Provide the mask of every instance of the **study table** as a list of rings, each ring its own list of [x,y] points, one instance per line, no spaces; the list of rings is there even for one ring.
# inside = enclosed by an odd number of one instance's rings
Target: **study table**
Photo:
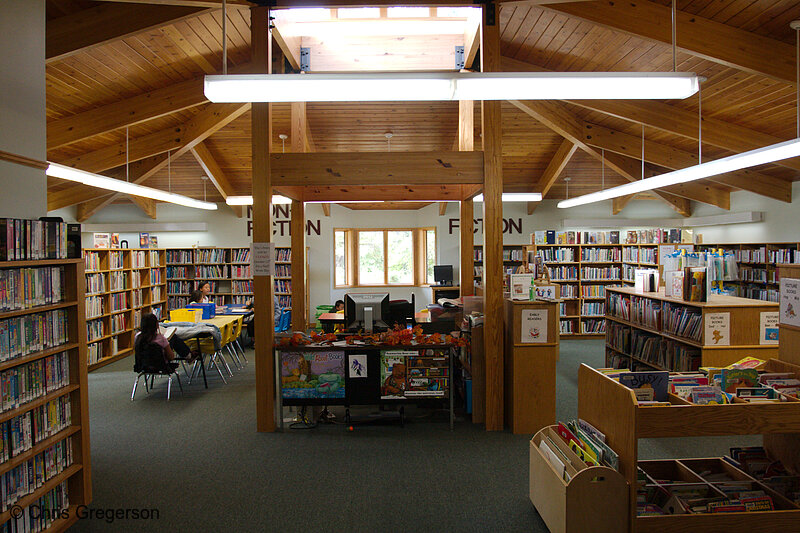
[[[333,333],[336,325],[344,325],[345,318],[343,313],[322,313],[318,319],[322,327],[323,332],[328,333]],[[414,318],[416,323],[424,323],[431,322],[430,313],[426,312],[416,312]]]

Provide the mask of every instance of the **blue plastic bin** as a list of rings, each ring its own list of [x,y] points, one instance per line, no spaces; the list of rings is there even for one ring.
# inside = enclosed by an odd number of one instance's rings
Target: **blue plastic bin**
[[[187,306],[189,308],[199,308],[203,310],[202,319],[209,319],[214,317],[216,312],[216,305],[213,303],[192,303]]]

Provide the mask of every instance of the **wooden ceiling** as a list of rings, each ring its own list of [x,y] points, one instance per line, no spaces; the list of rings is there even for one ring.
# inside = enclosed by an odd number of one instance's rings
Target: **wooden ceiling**
[[[203,96],[201,76],[222,71],[222,31],[220,2],[176,0],[47,0],[47,88],[48,160],[203,199],[223,202],[224,196],[249,194],[251,149],[249,105],[208,103]],[[644,173],[649,175],[698,163],[698,95],[681,101],[582,101],[504,102],[502,143],[505,191],[541,191],[554,200],[567,197],[564,177],[570,177],[570,197],[635,180],[642,175],[642,139],[644,135]],[[702,74],[703,160],[709,160],[795,137],[795,34],[788,23],[800,16],[800,3],[786,0],[678,0],[677,69]],[[669,24],[671,0],[642,0],[634,4],[600,0],[539,5],[543,1],[507,3],[500,12],[503,70],[562,71],[668,71],[674,68]],[[300,109],[289,104],[273,104],[272,152],[296,151],[291,138],[307,136],[306,152],[387,152],[387,162],[404,157],[397,152],[448,152],[458,148],[459,105],[451,102],[377,103],[309,103],[305,108],[306,130],[300,134],[292,118]],[[800,179],[800,160],[787,161],[658,192],[658,196],[684,215],[690,211],[689,199],[728,208],[731,191],[746,190],[784,201],[791,201],[791,182]],[[293,62],[301,44],[312,47],[312,72],[315,60],[329,68],[424,68],[426,51],[412,38],[404,51],[401,39],[371,40],[368,46],[380,53],[366,54],[363,40],[342,51],[341,61],[330,54],[331,43],[282,35],[278,17],[275,69]],[[246,72],[251,56],[248,2],[228,0],[228,71]],[[112,202],[130,200],[50,178],[48,203],[51,209],[78,204],[83,219]],[[401,188],[390,195],[392,200],[458,200],[466,189],[441,185],[435,198],[431,187],[394,183]],[[389,194],[387,187],[317,187],[307,193],[318,200],[327,191],[333,200],[366,198],[372,193]],[[467,30],[464,36],[428,36],[430,68],[441,68],[442,54],[433,50],[460,40],[469,49],[475,31]],[[475,147],[480,148],[480,105],[475,104]],[[211,182],[200,178],[213,173]]]

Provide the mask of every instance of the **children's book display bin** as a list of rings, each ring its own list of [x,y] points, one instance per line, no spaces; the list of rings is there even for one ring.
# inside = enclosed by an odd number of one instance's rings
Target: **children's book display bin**
[[[546,426],[536,433],[530,443],[530,498],[551,533],[618,533],[627,531],[629,517],[628,500],[628,483],[619,472],[604,466],[589,467],[572,451],[558,434],[555,426]],[[569,476],[569,482],[553,467],[539,447],[541,441],[548,437],[570,461],[564,466]]]
[[[752,482],[755,490],[763,490],[772,497],[776,510],[721,513],[675,514],[652,516],[636,516],[637,488],[637,467],[641,466],[647,474],[660,479],[673,475],[686,482],[711,484],[703,478],[704,473],[721,471],[723,460],[717,458],[638,462],[638,439],[651,438],[763,434],[766,453],[773,460],[779,460],[795,474],[800,466],[800,439],[800,401],[792,398],[780,403],[737,403],[718,405],[696,405],[670,394],[670,406],[639,406],[632,390],[590,367],[582,364],[579,370],[578,416],[605,434],[607,443],[619,456],[620,473],[629,484],[630,532],[646,532],[673,533],[739,531],[766,533],[800,531],[800,507],[766,487],[731,465],[723,467],[735,479]],[[800,373],[800,366],[773,359],[766,361],[764,371]]]

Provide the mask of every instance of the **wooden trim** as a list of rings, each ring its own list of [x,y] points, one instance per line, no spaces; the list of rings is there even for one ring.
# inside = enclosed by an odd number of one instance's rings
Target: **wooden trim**
[[[560,176],[566,166],[578,147],[575,143],[565,138],[556,151],[547,167],[539,179],[538,188],[542,195],[543,199]]]
[[[306,294],[307,290],[306,283],[306,250],[305,239],[306,235],[305,226],[305,212],[304,203],[300,201],[293,201],[291,208],[291,243],[292,263],[291,270],[292,292],[292,331],[306,331],[307,325]]]
[[[24,156],[1,150],[0,151],[0,161],[5,161],[20,165],[42,170],[46,170],[49,166],[49,162],[38,160]]]

